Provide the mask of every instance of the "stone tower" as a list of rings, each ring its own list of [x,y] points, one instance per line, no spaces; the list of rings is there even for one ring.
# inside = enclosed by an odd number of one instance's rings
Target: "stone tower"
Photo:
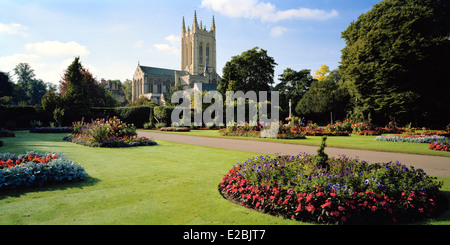
[[[192,31],[188,26],[186,30],[184,16],[182,22],[181,45],[181,70],[187,72],[192,75],[200,75],[205,73],[206,70],[209,73],[216,73],[216,41],[215,37],[216,31],[214,16],[212,18],[212,25],[210,30],[206,30],[206,26],[203,26],[202,22],[198,23],[197,19],[196,10],[194,13],[194,19],[192,27]]]

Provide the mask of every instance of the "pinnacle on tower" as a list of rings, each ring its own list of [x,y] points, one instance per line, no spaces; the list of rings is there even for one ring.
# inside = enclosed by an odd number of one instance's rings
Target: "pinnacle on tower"
[[[198,23],[197,20],[196,9],[194,12],[194,17],[193,30],[195,30],[199,29]]]
[[[185,20],[183,15],[182,24],[182,33],[185,33],[186,31],[185,24]]]

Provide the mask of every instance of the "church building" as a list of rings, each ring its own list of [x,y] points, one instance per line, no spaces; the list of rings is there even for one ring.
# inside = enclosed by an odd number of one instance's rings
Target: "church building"
[[[216,72],[216,30],[214,16],[212,18],[212,25],[210,30],[197,21],[197,16],[195,11],[192,29],[188,26],[186,30],[184,16],[182,21],[181,38],[181,66],[180,70],[174,70],[155,67],[144,66],[138,63],[132,82],[132,102],[135,102],[139,97],[143,96],[160,104],[164,104],[164,95],[169,92],[171,88],[179,84],[183,85],[184,89],[191,93],[197,90],[207,91],[216,90],[220,77]]]

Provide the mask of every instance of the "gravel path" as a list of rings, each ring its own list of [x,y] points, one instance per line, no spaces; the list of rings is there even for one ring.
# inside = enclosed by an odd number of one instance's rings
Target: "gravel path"
[[[139,136],[152,137],[156,140],[164,140],[182,143],[238,150],[254,152],[264,154],[271,154],[278,153],[288,155],[296,155],[302,152],[316,154],[318,146],[311,146],[257,141],[219,138],[195,136],[165,133],[137,131]],[[379,162],[398,161],[407,166],[414,166],[415,169],[422,168],[428,175],[450,178],[450,157],[435,156],[412,154],[362,150],[341,148],[327,147],[325,151],[329,156],[345,155],[353,158],[357,157],[362,160],[372,163]]]

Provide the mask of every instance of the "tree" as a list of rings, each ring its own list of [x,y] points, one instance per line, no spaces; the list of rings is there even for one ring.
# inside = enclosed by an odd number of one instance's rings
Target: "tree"
[[[63,102],[67,110],[65,111],[71,113],[69,120],[73,121],[81,118],[81,116],[89,112],[93,104],[91,100],[88,84],[85,73],[85,71],[82,65],[79,60],[77,56],[70,66],[66,69],[64,76],[60,82],[60,86],[61,94],[63,97]]]
[[[36,79],[34,71],[28,63],[20,63],[14,68],[14,72],[18,79],[17,81],[16,96],[17,101],[23,101],[27,104],[35,105],[40,103],[43,96],[47,91],[47,86],[45,82],[40,79]]]
[[[130,104],[132,101],[131,96],[132,98],[132,81],[128,79],[126,79],[122,84],[122,86],[121,87],[125,95],[125,98],[128,104]]]
[[[230,81],[235,81],[231,88],[235,91],[241,90],[245,93],[249,91],[254,91],[257,93],[260,91],[270,91],[270,87],[274,82],[274,68],[276,64],[273,58],[267,55],[267,51],[263,49],[259,49],[257,46],[252,49],[248,50],[237,56],[233,56],[231,60],[226,63],[223,69],[223,76],[217,90],[223,94],[228,90]]]
[[[345,117],[350,107],[349,101],[350,97],[346,89],[340,86],[340,81],[338,81],[339,73],[336,69],[331,72],[322,81],[314,80],[312,83],[310,88],[296,105],[295,111],[300,115],[303,115],[314,121],[325,122],[332,116],[332,119]]]
[[[6,96],[12,96],[13,94],[13,83],[11,82],[8,74],[0,71],[0,98]]]
[[[326,65],[321,65],[320,69],[315,72],[314,78],[318,80],[319,81],[323,81],[327,76],[330,72],[329,67]]]
[[[349,90],[355,107],[366,113],[371,113],[373,120],[379,123],[394,117],[406,124],[410,122],[421,122],[429,126],[436,125],[448,124],[448,119],[441,116],[450,114],[448,90],[442,88],[448,85],[447,76],[444,72],[450,62],[450,42],[448,36],[450,32],[449,3],[445,0],[385,0],[373,6],[372,10],[362,15],[347,28],[342,34],[342,38],[346,40],[346,45],[342,52],[342,57],[340,69],[345,85]]]
[[[279,78],[280,82],[275,86],[274,90],[280,92],[280,107],[283,108],[283,116],[288,116],[289,100],[291,100],[291,104],[295,106],[309,89],[314,79],[311,75],[311,71],[309,69],[305,69],[298,71],[296,71],[290,68],[286,68],[280,76]]]
[[[52,90],[50,90],[42,97],[42,101],[41,103],[44,111],[48,112],[49,113],[53,113],[56,108],[58,108],[63,107],[61,95]]]
[[[64,76],[60,82],[60,90],[63,97],[69,100],[75,100],[78,105],[84,105],[81,107],[114,107],[119,105],[118,101],[114,98],[112,94],[107,91],[104,86],[99,82],[97,80],[89,70],[83,67],[78,58],[76,58],[72,64],[68,68]],[[87,100],[82,102],[80,99]]]

